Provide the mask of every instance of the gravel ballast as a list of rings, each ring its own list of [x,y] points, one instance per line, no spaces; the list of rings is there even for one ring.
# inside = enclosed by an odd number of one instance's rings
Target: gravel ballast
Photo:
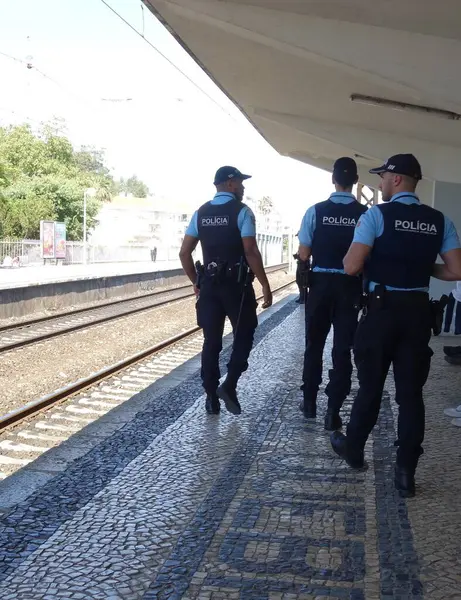
[[[173,304],[153,309],[49,340],[0,355],[0,414],[4,414],[27,403],[75,381],[190,328],[196,325],[194,299],[190,298]],[[293,280],[293,276],[281,271],[268,276],[273,289]],[[259,284],[255,282],[255,293],[260,296],[261,290]]]

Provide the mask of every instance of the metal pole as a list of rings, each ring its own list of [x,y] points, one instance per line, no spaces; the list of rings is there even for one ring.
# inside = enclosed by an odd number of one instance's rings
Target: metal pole
[[[288,236],[288,256],[289,268],[289,272],[292,273],[294,269],[293,264],[294,264],[293,253],[293,233],[291,228],[290,228]]]
[[[87,262],[87,206],[87,193],[85,189],[84,193],[83,214],[83,264],[85,265]]]

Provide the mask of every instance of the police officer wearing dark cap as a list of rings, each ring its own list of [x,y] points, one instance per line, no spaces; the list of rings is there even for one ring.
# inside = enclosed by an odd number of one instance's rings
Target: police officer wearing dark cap
[[[357,165],[352,158],[342,157],[334,163],[332,180],[336,190],[328,199],[309,208],[304,216],[299,234],[299,253],[301,260],[306,261],[312,256],[312,269],[306,309],[306,343],[303,373],[303,400],[300,407],[306,418],[315,418],[318,389],[322,381],[324,345],[332,325],[334,330],[332,356],[333,368],[329,373],[329,382],[326,388],[328,407],[324,424],[326,430],[335,430],[342,426],[340,410],[351,389],[351,376],[352,372],[351,351],[356,328],[361,297],[361,282],[358,276],[350,276],[345,273],[342,261],[352,241],[356,224],[366,210],[356,199],[352,192],[353,185],[358,181]]]
[[[185,236],[180,252],[180,260],[187,275],[194,284],[197,296],[197,323],[202,327],[204,338],[201,375],[206,395],[206,411],[210,414],[219,414],[221,398],[224,402],[227,410],[233,414],[240,414],[241,410],[236,391],[238,379],[247,368],[257,322],[255,293],[251,284],[253,273],[262,286],[264,298],[263,309],[272,305],[272,293],[265,273],[261,256],[256,243],[255,217],[251,209],[242,202],[244,193],[243,181],[252,177],[231,166],[222,166],[216,173],[214,181],[217,191],[213,199],[200,207],[194,214]],[[233,326],[234,342],[226,379],[220,387],[219,355],[222,348],[222,338],[226,315]],[[201,244],[204,264],[200,270],[200,283],[197,287],[197,275],[192,256],[199,240]]]
[[[453,222],[439,211],[420,203],[415,191],[422,174],[419,162],[412,154],[400,154],[390,157],[384,165],[369,172],[381,176],[380,187],[384,203],[373,207],[361,217],[355,231],[353,243],[344,259],[345,272],[354,277],[363,271],[369,293],[367,306],[364,310],[355,337],[354,350],[359,382],[359,391],[353,405],[346,436],[339,432],[332,433],[331,440],[333,450],[353,468],[362,468],[364,464],[364,446],[378,418],[385,381],[392,363],[396,393],[395,400],[399,407],[395,486],[401,496],[410,497],[415,495],[415,473],[422,450],[425,427],[425,412],[422,392],[429,373],[432,352],[429,346],[432,324],[428,289],[431,275],[442,280],[455,281],[461,277],[461,245]],[[439,254],[444,264],[434,264]]]

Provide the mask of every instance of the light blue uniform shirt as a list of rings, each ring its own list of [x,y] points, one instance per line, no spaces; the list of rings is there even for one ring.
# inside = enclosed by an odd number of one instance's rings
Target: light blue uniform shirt
[[[238,222],[237,220],[238,227],[241,233],[241,237],[256,237],[256,232],[255,217],[253,211],[247,206],[243,206],[238,215]],[[235,198],[233,194],[225,192],[218,192],[211,201],[211,204],[218,205],[225,204]],[[186,231],[186,235],[193,236],[191,237],[199,238],[198,227],[198,213],[196,210],[193,215],[190,223]]]
[[[304,215],[298,235],[299,243],[304,246],[312,248],[313,239],[316,226],[316,214],[315,205],[309,208]],[[349,204],[357,200],[353,194],[345,192],[333,192],[330,197],[329,200],[337,204]],[[312,272],[325,272],[346,274],[345,273],[344,269],[328,269],[315,266]]]
[[[355,230],[353,242],[357,242],[373,247],[376,238],[380,237],[384,231],[384,219],[381,211],[378,206],[374,206],[367,211],[360,219]],[[461,247],[460,241],[455,227],[452,221],[446,216],[444,216],[445,220],[443,241],[440,249],[439,254],[443,254],[451,250],[456,249]],[[390,202],[400,202],[408,205],[421,203],[416,194],[404,192],[395,195],[391,198]],[[397,288],[390,286],[386,286],[386,289],[393,291],[419,291],[428,292],[430,288]],[[373,291],[377,284],[371,281],[369,284],[369,291]]]

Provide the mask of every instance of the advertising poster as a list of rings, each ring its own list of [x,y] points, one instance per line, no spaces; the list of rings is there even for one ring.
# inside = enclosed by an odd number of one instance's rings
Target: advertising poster
[[[40,221],[41,254],[43,259],[55,259],[55,223],[51,221]]]
[[[57,222],[56,221],[54,230],[55,234],[55,259],[66,259],[66,227],[65,223]]]

